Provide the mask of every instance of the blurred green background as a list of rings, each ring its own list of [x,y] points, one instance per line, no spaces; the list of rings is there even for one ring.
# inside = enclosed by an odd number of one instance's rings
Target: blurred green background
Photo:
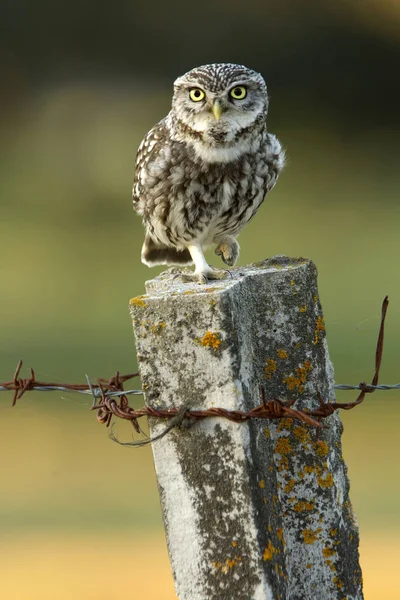
[[[149,128],[169,111],[173,79],[196,65],[212,62],[239,62],[264,73],[270,92],[269,130],[277,134],[287,149],[288,166],[272,194],[241,236],[241,265],[277,254],[309,256],[317,265],[330,351],[339,383],[355,383],[372,378],[381,301],[387,293],[390,299],[381,383],[399,382],[400,296],[399,259],[399,133],[400,5],[390,0],[316,2],[236,0],[187,4],[117,0],[113,3],[11,0],[2,2],[0,26],[0,221],[1,225],[0,380],[10,380],[19,357],[42,380],[83,382],[85,373],[94,378],[136,370],[134,342],[128,310],[128,298],[143,293],[144,281],[161,271],[141,266],[142,226],[131,207],[130,192],[136,148]],[[89,410],[90,400],[73,394],[28,394],[11,410],[11,394],[0,394],[1,495],[0,591],[6,599],[112,599],[124,596],[163,600],[174,597],[166,552],[150,448],[132,450],[114,444]],[[400,473],[398,443],[400,392],[374,393],[358,409],[342,415],[345,426],[343,442],[351,483],[351,495],[360,526],[362,563],[367,598],[397,598]],[[117,423],[117,435],[128,439],[131,430]],[[344,391],[338,397],[349,402],[355,395]]]

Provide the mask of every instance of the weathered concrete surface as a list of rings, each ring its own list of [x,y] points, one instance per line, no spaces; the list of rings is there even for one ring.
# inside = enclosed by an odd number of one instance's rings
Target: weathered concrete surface
[[[349,497],[349,485],[340,442],[342,427],[338,416],[334,415],[325,421],[330,427],[317,433],[313,428],[290,419],[236,424],[217,418],[198,422],[187,430],[175,429],[153,446],[153,450],[169,550],[177,594],[180,600],[305,600],[362,599],[361,573],[358,561],[358,531]],[[264,386],[267,399],[297,399],[296,408],[311,408],[318,405],[317,389],[327,398],[334,399],[333,374],[325,337],[325,327],[318,295],[315,266],[307,259],[292,259],[279,256],[245,268],[232,269],[232,278],[205,285],[180,283],[173,269],[147,283],[147,295],[132,299],[131,305],[141,377],[147,403],[157,407],[180,406],[188,401],[191,407],[221,406],[227,409],[249,409],[260,403],[260,385]],[[160,434],[166,423],[152,421],[152,435]]]

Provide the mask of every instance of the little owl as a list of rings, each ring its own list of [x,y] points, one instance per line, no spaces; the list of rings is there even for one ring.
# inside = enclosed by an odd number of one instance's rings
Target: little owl
[[[175,81],[172,108],[168,115],[150,130],[139,146],[133,190],[133,206],[142,217],[145,230],[145,237],[141,255],[142,262],[147,265],[195,265],[194,273],[183,276],[185,281],[205,282],[209,279],[223,279],[227,271],[214,269],[207,264],[203,251],[212,244],[216,245],[215,253],[229,266],[236,264],[240,248],[236,237],[257,211],[267,193],[273,188],[284,165],[284,152],[278,139],[266,130],[268,99],[265,81],[260,74],[243,66],[232,64],[212,64],[193,69]]]

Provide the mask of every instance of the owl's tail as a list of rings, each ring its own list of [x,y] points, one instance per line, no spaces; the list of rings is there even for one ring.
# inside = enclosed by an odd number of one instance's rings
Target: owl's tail
[[[146,235],[142,248],[141,255],[141,262],[150,267],[158,265],[187,265],[192,263],[191,255],[187,249],[179,250],[154,241],[149,235]]]

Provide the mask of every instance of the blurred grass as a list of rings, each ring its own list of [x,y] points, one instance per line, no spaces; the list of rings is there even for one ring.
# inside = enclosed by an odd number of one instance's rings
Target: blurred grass
[[[143,598],[155,600],[176,600],[164,539],[161,535],[147,534],[138,535],[129,530],[123,533],[113,534],[78,533],[74,535],[46,534],[27,534],[22,540],[6,536],[0,544],[0,558],[4,573],[0,580],[0,594],[9,600],[69,600],[73,598],[81,600],[116,600],[122,597]],[[400,558],[399,546],[395,537],[367,536],[361,542],[361,559],[364,569],[364,595],[369,600],[398,600],[398,590],[394,583]],[[20,576],[23,567],[24,578]]]
[[[170,95],[165,89],[139,93],[127,87],[114,89],[77,85],[44,90],[14,123],[3,124],[0,169],[1,270],[0,323],[0,380],[10,379],[19,358],[35,368],[38,379],[58,381],[84,381],[84,375],[109,377],[117,370],[128,373],[137,367],[128,308],[129,297],[142,293],[145,279],[155,276],[161,269],[149,270],[139,263],[143,233],[139,219],[131,212],[130,193],[135,152],[142,135],[164,114]],[[400,332],[399,217],[398,190],[400,177],[395,159],[398,131],[365,129],[365,134],[334,130],[313,111],[298,110],[302,117],[288,122],[279,102],[272,104],[270,126],[288,149],[289,164],[278,185],[241,237],[241,265],[279,253],[309,256],[318,265],[320,293],[327,325],[328,341],[338,382],[355,383],[372,378],[381,301],[386,293],[390,299],[381,382],[398,382],[398,341]],[[0,499],[0,523],[9,540],[3,552],[30,584],[30,592],[12,570],[2,584],[9,598],[54,598],[31,574],[41,560],[43,569],[52,555],[53,581],[63,582],[66,597],[75,585],[80,598],[113,598],[127,581],[118,576],[110,579],[110,592],[96,575],[110,542],[114,566],[118,556],[125,557],[118,567],[147,564],[144,557],[153,555],[153,541],[146,547],[149,532],[162,529],[150,449],[131,450],[112,443],[89,409],[88,399],[70,394],[31,394],[27,395],[11,410],[11,395],[1,394],[0,450],[3,487]],[[352,487],[351,494],[366,549],[364,571],[387,568],[372,561],[373,549],[378,556],[400,530],[400,468],[396,460],[400,400],[398,392],[384,392],[367,397],[364,405],[342,416],[345,424],[344,447]],[[148,591],[144,597],[167,599],[170,592],[163,541],[155,534],[153,566],[164,560],[165,593]],[[83,548],[82,564],[89,560],[89,576],[76,569],[75,547]],[[130,437],[130,430],[118,423],[120,437]],[[90,579],[101,590],[87,592]],[[396,577],[389,563],[385,577]],[[340,393],[341,400],[355,397],[349,392]],[[147,586],[155,585],[150,575]]]

